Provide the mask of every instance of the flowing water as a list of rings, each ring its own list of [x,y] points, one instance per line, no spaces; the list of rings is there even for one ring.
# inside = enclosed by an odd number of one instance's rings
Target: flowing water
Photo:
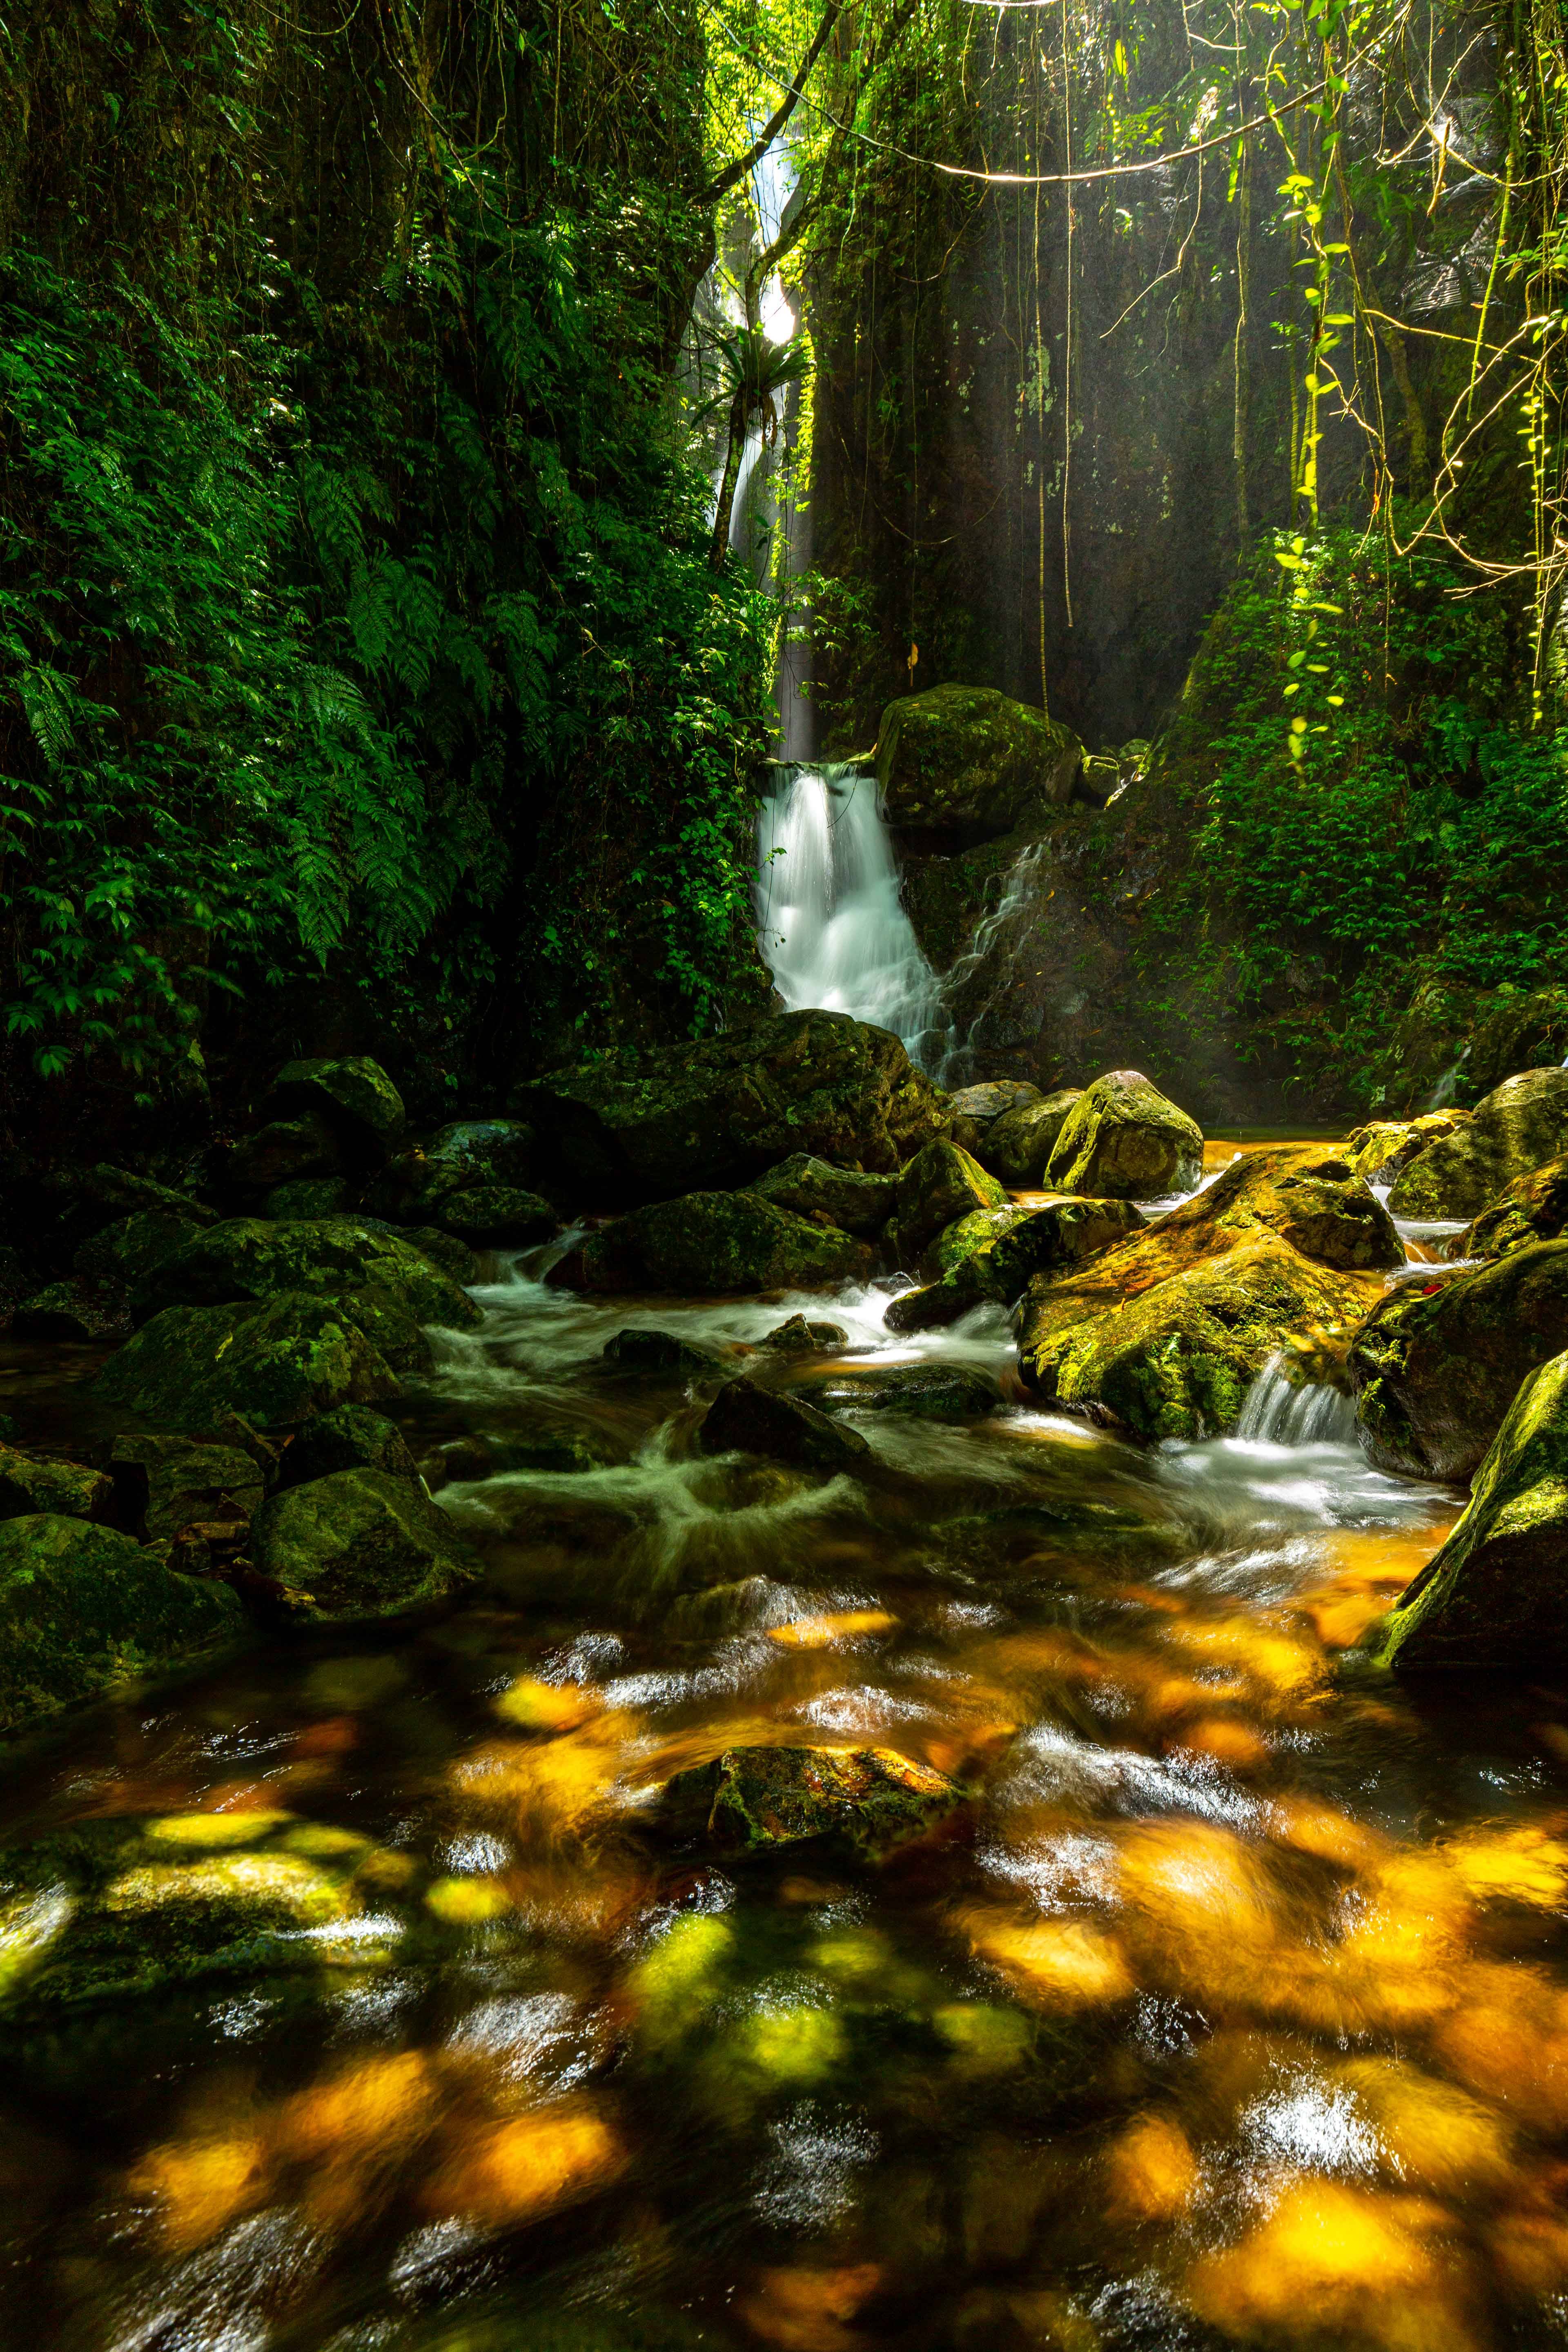
[[[1337,1403],[1264,1376],[1237,1437],[1142,1452],[1026,1402],[1000,1313],[895,1345],[877,1287],[826,1300],[595,1303],[541,1286],[541,1259],[494,1263],[481,1331],[444,1342],[441,1370],[401,1408],[416,1447],[447,1446],[455,1477],[440,1496],[485,1554],[483,1596],[438,1622],[266,1646],[179,1687],[77,1717],[3,1783],[4,1840],[128,1836],[179,1871],[291,1872],[336,1892],[320,1916],[207,1973],[173,1971],[136,1996],[16,2011],[0,2037],[0,2212],[8,2340],[133,2352],[508,2352],[648,2347],[870,2352],[872,2347],[1369,2347],[1452,2352],[1568,2342],[1568,1696],[1558,1686],[1392,1687],[1342,1658],[1452,1523],[1458,1497],[1370,1470]],[[973,1795],[940,1832],[876,1865],[807,1846],[752,1862],[676,1846],[650,1801],[670,1769],[750,1742],[879,1743],[960,1778]],[[934,1357],[994,1376],[995,1409],[963,1428],[867,1411],[868,1475],[827,1480],[693,1450],[694,1397],[613,1371],[601,1350],[628,1323],[701,1338],[769,1377],[816,1382]],[[0,1386],[27,1435],[86,1432],[88,1351],[10,1351]],[[69,1897],[37,1873],[5,1901],[0,1969],[23,1976],[69,1930]],[[796,1307],[845,1327],[847,1354],[807,1360],[742,1354]],[[595,1468],[508,1469],[542,1431],[574,1433]]]

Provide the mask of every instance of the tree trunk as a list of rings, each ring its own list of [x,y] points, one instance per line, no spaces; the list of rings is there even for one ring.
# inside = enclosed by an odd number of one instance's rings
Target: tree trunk
[[[747,404],[742,394],[737,394],[731,404],[729,424],[729,439],[724,469],[717,500],[710,559],[714,570],[721,569],[729,550],[733,506],[744,444],[748,417]]]

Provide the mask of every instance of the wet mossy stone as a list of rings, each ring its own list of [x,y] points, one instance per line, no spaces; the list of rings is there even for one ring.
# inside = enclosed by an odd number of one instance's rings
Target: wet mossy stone
[[[1037,1191],[1044,1187],[1046,1170],[1067,1119],[1081,1098],[1083,1089],[1068,1087],[1021,1104],[1003,1114],[983,1134],[979,1154],[989,1171],[1011,1189]]]
[[[875,1260],[868,1245],[837,1229],[820,1226],[749,1192],[697,1193],[640,1209],[591,1234],[552,1270],[546,1280],[555,1286],[609,1292],[649,1290],[714,1296],[774,1289],[816,1289],[868,1278]]]
[[[876,779],[889,823],[908,842],[940,852],[969,847],[1008,835],[1032,815],[1068,802],[1082,760],[1082,744],[1068,730],[1034,709],[988,688],[947,685],[890,702],[881,715],[875,756]]]
[[[219,1212],[193,1196],[107,1163],[55,1171],[43,1180],[38,1190],[43,1215],[53,1220],[58,1244],[68,1252],[92,1234],[132,1215],[152,1211],[174,1215],[201,1225],[217,1222]]]
[[[395,1374],[342,1304],[303,1291],[287,1291],[263,1303],[244,1302],[208,1307],[171,1307],[147,1323],[110,1359],[93,1384],[100,1400],[123,1407],[154,1426],[194,1435],[220,1428],[235,1413],[258,1430],[293,1426],[346,1402],[373,1403],[396,1388]]]
[[[886,1314],[887,1328],[898,1333],[946,1327],[984,1302],[1011,1307],[1037,1272],[1075,1265],[1117,1245],[1146,1223],[1142,1213],[1131,1202],[1101,1202],[1064,1195],[1030,1209],[1017,1204],[963,1219],[939,1237],[921,1267],[938,1277],[924,1287],[895,1297]]]
[[[214,1219],[165,1209],[143,1210],[114,1222],[79,1245],[72,1260],[74,1270],[83,1280],[97,1286],[126,1290],[198,1235]]]
[[[831,1473],[858,1470],[868,1461],[871,1448],[859,1433],[839,1426],[819,1409],[796,1396],[766,1389],[744,1376],[729,1381],[714,1399],[697,1435],[700,1447],[705,1454],[750,1453],[797,1467]]]
[[[1486,1208],[1450,1248],[1454,1258],[1495,1258],[1538,1241],[1561,1238],[1568,1225],[1568,1156],[1563,1156],[1517,1180]]]
[[[1194,1189],[1202,1178],[1204,1141],[1201,1128],[1139,1072],[1121,1069],[1098,1077],[1068,1112],[1045,1166],[1044,1180],[1048,1189],[1098,1198],[1155,1199]]]
[[[973,1368],[936,1362],[837,1370],[796,1391],[826,1413],[895,1412],[923,1420],[957,1423],[990,1417],[1002,1406],[1001,1391],[995,1381]]]
[[[971,1121],[983,1134],[1005,1114],[1043,1099],[1041,1088],[1026,1081],[984,1081],[955,1091],[949,1097],[955,1114]]]
[[[677,1833],[700,1837],[722,1850],[758,1853],[823,1837],[839,1840],[873,1858],[928,1832],[966,1801],[963,1786],[938,1771],[890,1749],[782,1745],[731,1748],[708,1763],[676,1775],[666,1788],[662,1811]]]
[[[410,1480],[419,1476],[414,1458],[397,1424],[364,1405],[344,1404],[310,1421],[289,1446],[283,1457],[283,1484],[297,1485],[350,1469],[376,1469]]]
[[[193,1522],[227,1516],[231,1509],[248,1520],[260,1506],[265,1491],[263,1475],[252,1458],[234,1445],[201,1444],[182,1434],[122,1434],[114,1441],[110,1468],[121,1520],[152,1541],[171,1538]]]
[[[953,1118],[946,1098],[915,1066],[893,1034],[837,1013],[809,1011],[776,1016],[739,1032],[641,1055],[626,1050],[607,1054],[593,1064],[552,1074],[519,1088],[515,1105],[537,1128],[541,1177],[551,1190],[552,1178],[574,1203],[608,1208],[669,1198],[701,1188],[747,1184],[785,1159],[802,1153],[873,1173],[894,1173],[927,1142],[948,1134]]]
[[[725,1376],[733,1370],[733,1359],[721,1350],[662,1330],[628,1328],[614,1335],[602,1350],[604,1360],[620,1370],[658,1378]]]
[[[368,1287],[388,1294],[416,1324],[467,1329],[480,1321],[479,1311],[458,1286],[405,1236],[367,1221],[345,1217],[274,1223],[263,1219],[234,1219],[214,1226],[151,1271],[132,1293],[132,1313],[137,1321],[174,1306],[205,1307],[245,1300],[266,1300],[285,1292],[308,1292],[337,1297]]]
[[[950,1141],[941,1140],[927,1146],[908,1163],[899,1175],[895,1217],[888,1232],[889,1246],[911,1267],[944,1228],[977,1212],[1004,1209],[1009,1205],[1005,1187],[966,1151]]]
[[[126,1682],[149,1678],[239,1638],[245,1626],[239,1601],[226,1585],[180,1576],[128,1536],[76,1517],[40,1513],[0,1521],[0,1736],[13,1734]]]
[[[1478,1104],[1471,1117],[1421,1151],[1399,1175],[1388,1204],[1394,1216],[1414,1221],[1470,1220],[1479,1215],[1514,1181],[1568,1152],[1568,1069],[1529,1069],[1503,1082]]]
[[[401,1614],[446,1602],[479,1578],[481,1562],[451,1519],[407,1478],[384,1470],[354,1467],[284,1489],[264,1505],[251,1529],[250,1556],[258,1570],[286,1586],[311,1622],[342,1622]]]
[[[400,1152],[377,1176],[366,1199],[372,1212],[405,1223],[433,1216],[442,1202],[457,1192],[495,1186],[521,1190],[529,1188],[534,1144],[533,1128],[520,1119],[451,1121],[425,1141]]]
[[[321,1115],[358,1157],[381,1161],[401,1144],[408,1123],[402,1097],[383,1067],[368,1056],[295,1060],[283,1065],[270,1091],[269,1100],[287,1110],[297,1107]]]
[[[562,1220],[551,1203],[533,1192],[495,1183],[458,1190],[444,1197],[435,1213],[443,1227],[473,1245],[523,1244],[548,1240],[561,1228]]]
[[[1521,1384],[1475,1476],[1468,1506],[1439,1550],[1407,1589],[1367,1644],[1383,1662],[1404,1673],[1507,1669],[1532,1679],[1568,1662],[1568,1352],[1538,1367]]]
[[[31,1454],[0,1442],[0,1520],[41,1513],[104,1523],[111,1518],[114,1489],[111,1479],[105,1474],[74,1462]]]
[[[1568,1348],[1568,1240],[1528,1244],[1479,1268],[1401,1286],[1373,1308],[1353,1338],[1346,1361],[1363,1447],[1376,1467],[1415,1476],[1464,1482],[1477,1471],[1525,1376]]]
[[[809,1320],[802,1315],[795,1315],[768,1332],[758,1344],[760,1348],[774,1353],[794,1354],[841,1349],[848,1344],[848,1334],[845,1328],[834,1322]]]
[[[1344,1156],[1354,1172],[1372,1181],[1390,1187],[1420,1153],[1468,1123],[1471,1113],[1455,1107],[1405,1120],[1373,1122],[1352,1131],[1345,1139]]]
[[[1357,1321],[1364,1308],[1365,1293],[1357,1277],[1325,1268],[1304,1256],[1276,1234],[1263,1228],[1223,1255],[1210,1258],[1151,1286],[1110,1313],[1085,1306],[1071,1282],[1057,1286],[1041,1277],[1032,1286],[1020,1318],[1019,1369],[1026,1384],[1048,1400],[1071,1407],[1106,1406],[1133,1432],[1148,1440],[1193,1439],[1221,1434],[1236,1426],[1249,1385],[1273,1353],[1299,1332]]]
[[[348,1210],[352,1197],[349,1182],[339,1175],[304,1178],[279,1184],[265,1196],[261,1213],[274,1221],[313,1220],[336,1215]]]
[[[79,1282],[58,1282],[34,1293],[14,1309],[10,1328],[13,1338],[43,1342],[87,1343],[111,1325],[116,1309],[90,1295],[86,1286]],[[123,1306],[118,1309],[122,1328]]]
[[[796,1153],[769,1171],[746,1188],[755,1194],[800,1215],[826,1220],[840,1230],[866,1238],[879,1233],[894,1212],[898,1183],[893,1177],[843,1169],[805,1153]]]
[[[338,1301],[342,1312],[353,1321],[395,1372],[403,1375],[430,1371],[436,1359],[425,1328],[416,1318],[402,1294],[374,1283],[343,1293]]]
[[[291,1118],[275,1119],[234,1144],[222,1158],[220,1181],[224,1191],[245,1194],[266,1193],[289,1183],[336,1175],[342,1166],[342,1153],[334,1131],[318,1112],[307,1109]]]

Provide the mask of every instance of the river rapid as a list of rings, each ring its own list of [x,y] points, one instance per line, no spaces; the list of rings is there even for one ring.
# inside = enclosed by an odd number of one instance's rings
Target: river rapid
[[[243,1968],[0,2034],[0,2320],[11,2342],[130,2352],[620,2352],[620,2347],[1369,2347],[1452,2352],[1568,2343],[1568,1691],[1391,1685],[1344,1655],[1443,1538],[1461,1498],[1369,1469],[1335,1398],[1258,1391],[1242,1436],[1142,1450],[1027,1401],[999,1309],[913,1341],[885,1333],[886,1292],[722,1302],[595,1301],[543,1287],[541,1256],[489,1261],[479,1331],[441,1340],[439,1370],[397,1405],[416,1453],[445,1445],[452,1475],[438,1496],[486,1556],[482,1597],[439,1622],[266,1646],[182,1686],[76,1717],[0,1782],[8,1844],[113,1818],[154,1823],[180,1851],[358,1855],[352,1913]],[[605,1364],[604,1343],[627,1325],[746,1349],[795,1310],[844,1326],[847,1354],[800,1360],[800,1378],[942,1357],[995,1375],[1001,1408],[964,1427],[867,1411],[870,1474],[830,1480],[694,1451],[698,1402]],[[669,1772],[748,1741],[883,1744],[963,1780],[975,1795],[938,1833],[874,1866],[808,1846],[755,1863],[675,1848],[652,1812]],[[91,1434],[86,1350],[10,1350],[0,1391],[32,1439]],[[507,1468],[546,1428],[599,1467]]]

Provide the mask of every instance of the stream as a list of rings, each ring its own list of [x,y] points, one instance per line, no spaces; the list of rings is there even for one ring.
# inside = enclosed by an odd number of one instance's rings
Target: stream
[[[1460,1497],[1369,1469],[1336,1398],[1259,1381],[1239,1437],[1142,1450],[1027,1401],[1000,1309],[913,1341],[885,1333],[886,1290],[721,1302],[595,1301],[542,1286],[549,1252],[488,1260],[482,1329],[441,1339],[439,1370],[397,1405],[416,1454],[447,1448],[441,1499],[486,1556],[482,1597],[438,1622],[265,1645],[182,1685],[72,1718],[0,1786],[7,1844],[120,1819],[151,1824],[181,1856],[352,1858],[348,1907],[254,1965],[9,2031],[0,2076],[0,2212],[11,2340],[134,2352],[777,2347],[784,2351],[1373,2344],[1415,2352],[1568,2343],[1567,1693],[1554,1687],[1405,1688],[1336,1662],[1441,1541]],[[863,1411],[870,1474],[824,1481],[752,1459],[700,1456],[691,1394],[607,1366],[604,1343],[629,1325],[749,1349],[795,1310],[842,1325],[846,1351],[795,1360],[793,1381],[937,1358],[993,1374],[1003,1402],[966,1427]],[[874,1865],[807,1845],[753,1861],[677,1848],[651,1814],[669,1772],[748,1741],[885,1745],[971,1784],[974,1800],[936,1833]],[[88,1349],[0,1354],[0,1396],[32,1438],[91,1435]],[[545,1427],[595,1467],[508,1468]],[[44,1891],[10,1939],[52,1932]]]

